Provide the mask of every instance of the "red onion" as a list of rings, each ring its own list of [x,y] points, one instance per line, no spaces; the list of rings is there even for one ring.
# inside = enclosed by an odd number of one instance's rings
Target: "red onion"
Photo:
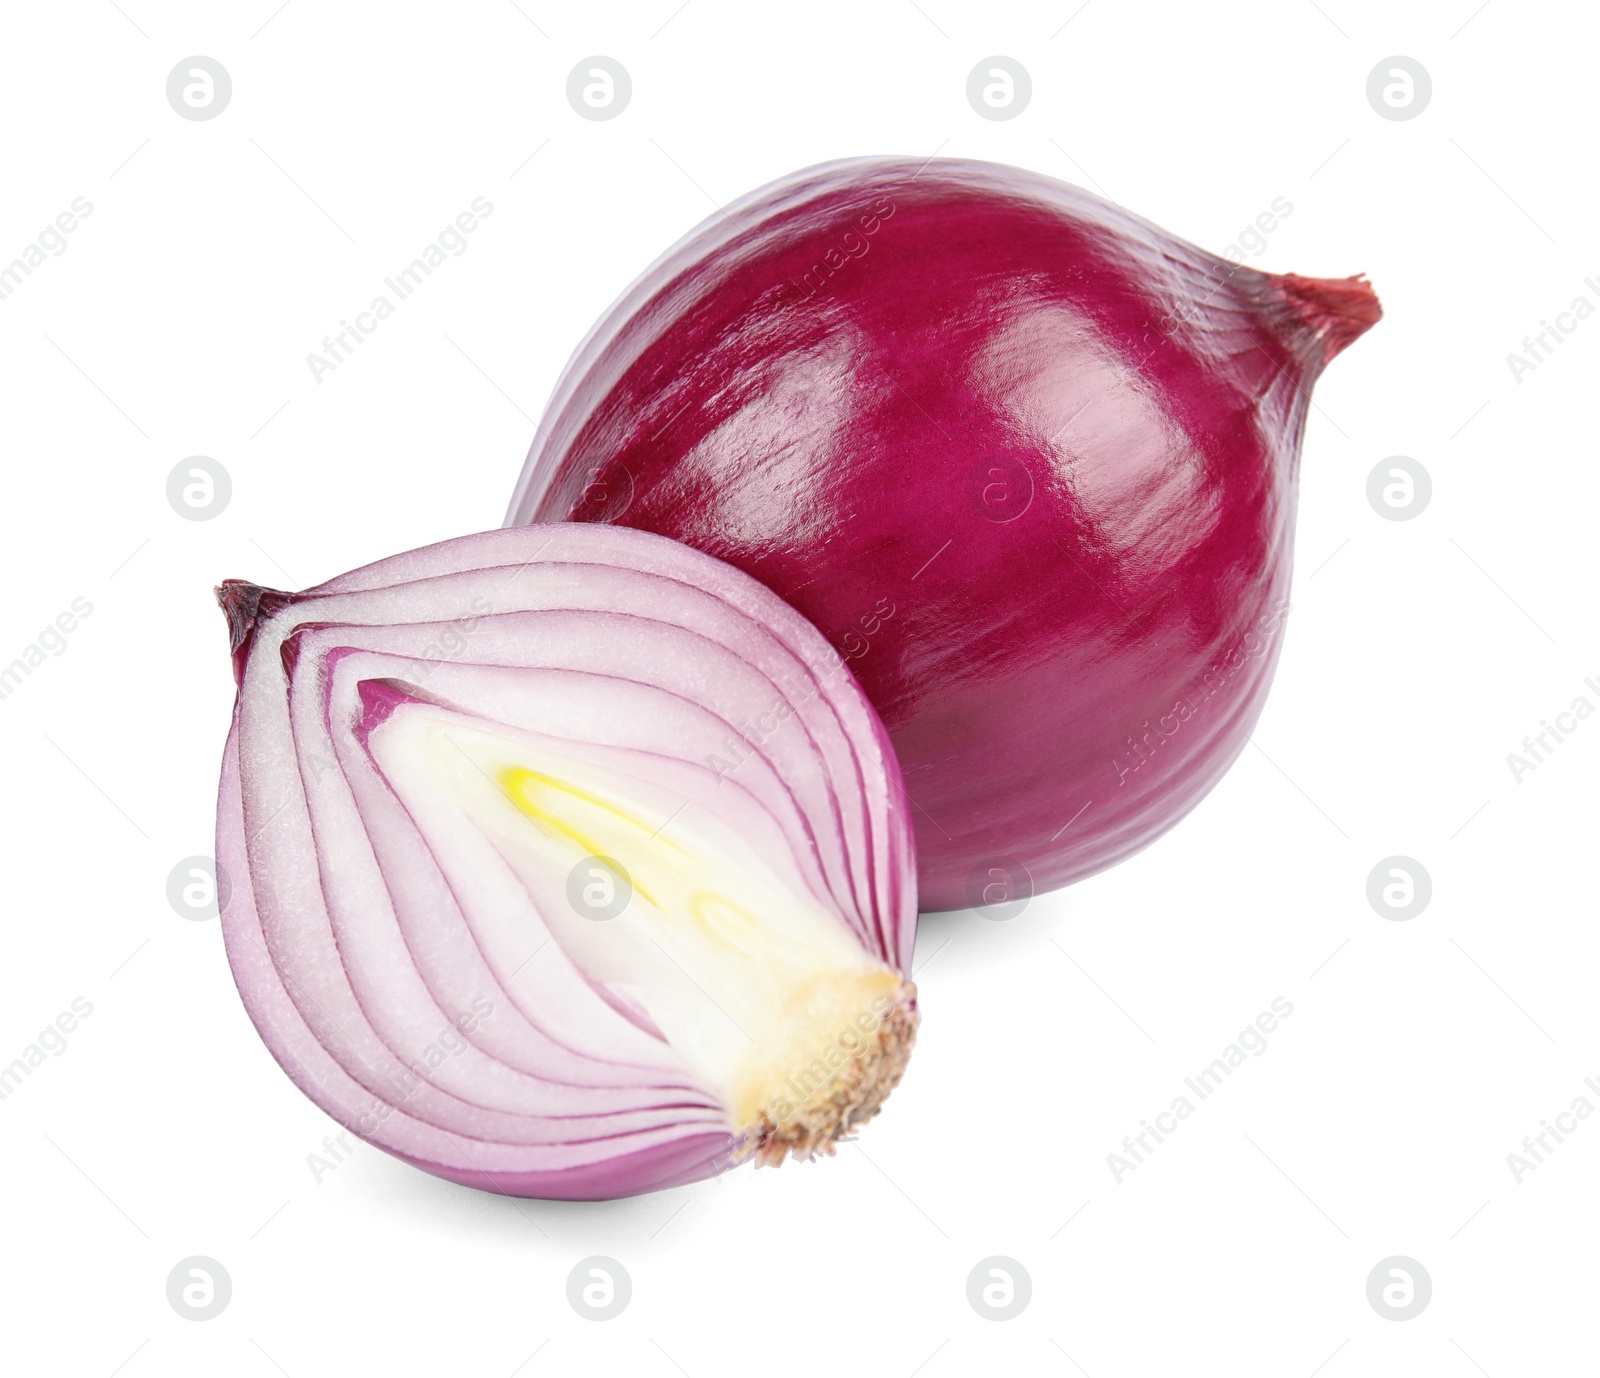
[[[848,659],[890,731],[915,806],[923,908],[957,908],[1063,885],[1141,849],[1197,804],[1243,747],[1272,678],[1287,599],[1299,449],[1312,384],[1328,361],[1380,318],[1378,301],[1365,281],[1275,276],[1223,260],[1081,190],[1017,169],[971,162],[864,159],[816,167],[754,193],[698,229],[654,265],[601,320],[567,366],[530,453],[507,520],[615,522],[675,537],[750,572],[797,607]]]
[[[433,1174],[502,1193],[576,1199],[612,1198],[703,1178],[748,1155],[768,1164],[824,1152],[875,1112],[904,1069],[918,1018],[908,970],[916,918],[912,838],[898,770],[878,719],[838,656],[800,616],[746,575],[674,542],[617,527],[573,526],[488,532],[395,556],[296,595],[229,580],[217,592],[230,624],[239,691],[219,792],[218,857],[233,886],[223,917],[229,958],[247,1010],[273,1054],[300,1089],[350,1131]]]

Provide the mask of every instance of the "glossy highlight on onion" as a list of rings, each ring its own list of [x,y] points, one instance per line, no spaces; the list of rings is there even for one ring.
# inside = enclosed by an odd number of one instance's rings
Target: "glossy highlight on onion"
[[[919,1016],[908,972],[916,918],[913,840],[898,770],[880,723],[842,660],[800,616],[748,576],[677,543],[624,528],[574,525],[480,533],[396,556],[295,594],[230,580],[217,591],[230,626],[238,696],[221,778],[217,856],[232,885],[222,917],[228,955],[246,1009],[276,1060],[307,1095],[349,1131],[440,1177],[502,1193],[553,1198],[604,1199],[700,1180],[749,1157],[766,1164],[823,1154],[873,1116],[904,1070]]]
[[[572,357],[536,435],[506,521],[614,523],[671,536],[743,569],[793,604],[847,659],[889,729],[914,806],[923,908],[977,907],[1064,885],[1144,848],[1199,802],[1240,752],[1261,709],[1284,638],[1300,450],[1312,385],[1328,362],[1382,315],[1366,281],[1274,275],[1224,260],[1084,191],[1019,169],[969,161],[876,158],[821,165],[754,192],[689,234],[623,295]]]

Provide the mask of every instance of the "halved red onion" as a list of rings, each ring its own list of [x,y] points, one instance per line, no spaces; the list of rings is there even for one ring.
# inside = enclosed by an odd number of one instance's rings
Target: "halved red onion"
[[[878,719],[841,660],[803,618],[745,574],[667,539],[621,528],[576,525],[487,532],[398,555],[294,595],[231,580],[217,591],[230,625],[239,691],[219,792],[218,858],[233,882],[223,919],[228,956],[248,1012],[277,1061],[311,1099],[358,1136],[438,1176],[503,1193],[554,1198],[607,1199],[704,1178],[749,1155],[766,1164],[824,1152],[876,1112],[904,1069],[919,1017],[908,971],[916,918],[913,846],[899,771]]]
[[[1273,275],[1221,259],[1090,193],[1017,168],[968,161],[867,158],[810,168],[750,194],[706,222],[649,269],[602,318],[573,356],[541,423],[506,520],[612,522],[669,535],[735,564],[786,597],[845,654],[889,729],[915,806],[923,908],[956,909],[1066,884],[1145,847],[1199,802],[1244,746],[1273,676],[1288,595],[1299,450],[1314,382],[1326,364],[1382,314],[1367,282]]]

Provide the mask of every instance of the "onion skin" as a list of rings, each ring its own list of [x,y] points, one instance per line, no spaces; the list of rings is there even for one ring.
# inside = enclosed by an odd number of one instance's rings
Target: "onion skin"
[[[622,986],[609,985],[558,942],[560,893],[534,887],[486,834],[464,849],[436,797],[411,792],[379,745],[400,714],[418,711],[481,720],[525,741],[540,736],[596,770],[632,772],[665,828],[733,841],[820,912],[832,936],[891,974],[909,971],[917,914],[910,814],[891,747],[862,691],[813,628],[755,581],[681,544],[619,527],[483,532],[381,561],[297,594],[232,580],[219,587],[239,692],[220,777],[216,858],[232,885],[221,919],[230,964],[246,1010],[275,1059],[308,1097],[355,1135],[434,1175],[501,1194],[564,1199],[609,1199],[705,1179],[752,1155],[766,1163],[834,1148],[817,1138],[811,1101],[757,1141],[730,1124],[728,1111]],[[894,1041],[867,1094],[840,1074],[851,1102],[835,1127],[841,1135],[873,1115],[902,1070],[917,1023],[914,987],[905,979],[877,1037]],[[707,761],[732,737],[743,759],[721,775]],[[751,741],[742,726],[781,703],[777,726]]]
[[[842,651],[888,727],[915,807],[922,908],[961,909],[985,899],[985,877],[1010,871],[1010,895],[1061,887],[1143,849],[1199,802],[1243,749],[1273,676],[1287,610],[1299,451],[1312,385],[1324,366],[1382,315],[1366,282],[1271,275],[1221,260],[1081,190],[1017,169],[975,162],[860,159],[812,168],[752,194],[691,234],[650,269],[599,322],[567,366],[531,449],[506,522],[609,521],[672,536],[749,572],[792,603]]]

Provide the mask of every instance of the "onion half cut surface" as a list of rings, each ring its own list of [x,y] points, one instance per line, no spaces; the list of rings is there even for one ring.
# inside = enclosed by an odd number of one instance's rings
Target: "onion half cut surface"
[[[620,528],[568,524],[483,533],[398,555],[294,595],[229,580],[217,592],[229,622],[239,692],[221,774],[217,858],[231,885],[222,920],[229,959],[246,1009],[274,1057],[310,1099],[358,1136],[435,1175],[504,1194],[602,1200],[699,1180],[751,1157],[764,1164],[824,1154],[876,1112],[903,1072],[919,1018],[909,967],[916,920],[915,851],[900,774],[882,726],[841,659],[800,615],[739,570],[662,537]]]

